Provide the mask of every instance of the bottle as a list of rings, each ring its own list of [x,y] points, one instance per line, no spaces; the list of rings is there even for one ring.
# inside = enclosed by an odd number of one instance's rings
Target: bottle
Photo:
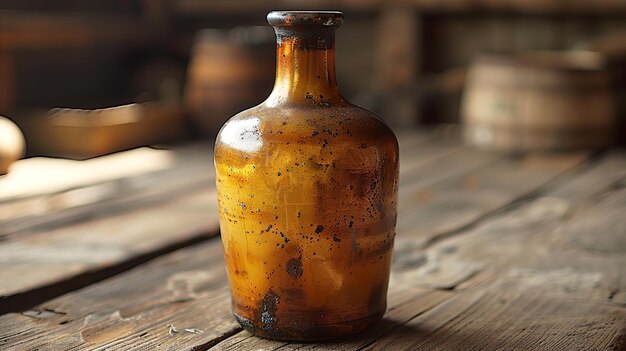
[[[243,328],[256,335],[271,339],[301,341],[329,340],[363,331],[381,319],[385,311],[392,250],[395,234],[398,176],[398,145],[396,137],[387,125],[373,114],[348,102],[340,95],[335,78],[334,30],[344,22],[342,12],[269,12],[268,21],[275,29],[277,40],[277,69],[275,85],[267,101],[234,116],[222,127],[215,144],[215,160],[221,234],[232,298],[233,313]]]

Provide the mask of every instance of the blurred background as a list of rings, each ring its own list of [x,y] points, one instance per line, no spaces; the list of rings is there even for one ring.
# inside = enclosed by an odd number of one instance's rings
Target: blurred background
[[[527,83],[510,83],[516,78],[524,78],[536,67],[549,84],[533,94],[541,96],[574,90],[570,99],[579,100],[580,91],[598,91],[607,99],[582,106],[572,103],[570,110],[585,110],[580,120],[593,119],[597,109],[599,127],[621,130],[620,104],[624,89],[624,53],[626,49],[626,3],[622,0],[427,0],[396,1],[364,0],[307,1],[293,0],[213,0],[1,0],[0,7],[0,114],[15,122],[25,135],[27,154],[87,158],[143,145],[195,137],[212,137],[228,116],[261,101],[270,93],[274,76],[274,35],[264,18],[268,11],[278,9],[331,9],[345,12],[345,24],[337,32],[337,72],[341,90],[350,101],[377,112],[396,129],[432,124],[455,123],[489,103],[501,115],[512,109],[510,99],[497,94],[489,77],[504,78],[508,93],[528,100]],[[521,70],[518,54],[538,51],[575,53],[573,59],[526,60]],[[491,84],[489,97],[471,95]],[[539,102],[540,108],[549,111],[564,108]],[[609,142],[607,134],[601,131],[600,144]],[[590,51],[602,55],[589,57]]]

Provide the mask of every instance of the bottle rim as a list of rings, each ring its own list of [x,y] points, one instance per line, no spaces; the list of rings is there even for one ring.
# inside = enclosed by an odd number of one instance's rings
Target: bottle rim
[[[343,13],[338,11],[272,11],[267,16],[267,20],[269,24],[275,27],[338,27],[343,24]]]

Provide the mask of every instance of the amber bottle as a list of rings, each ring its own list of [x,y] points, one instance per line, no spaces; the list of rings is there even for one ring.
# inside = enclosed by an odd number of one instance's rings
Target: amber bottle
[[[384,314],[395,230],[398,171],[398,144],[393,132],[375,115],[346,101],[339,93],[335,78],[334,55],[334,31],[344,20],[340,12],[299,12],[270,12],[267,20],[275,28],[277,39],[277,73],[274,90],[265,102],[234,116],[224,125],[217,138],[215,150],[216,177],[222,237],[235,317],[245,329],[257,335],[273,339],[306,341],[332,339],[360,332],[377,322]]]

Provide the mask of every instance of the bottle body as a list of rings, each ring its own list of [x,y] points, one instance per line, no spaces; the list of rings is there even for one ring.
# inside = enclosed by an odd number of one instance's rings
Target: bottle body
[[[299,100],[271,99],[230,119],[218,135],[215,151],[216,177],[220,215],[221,232],[232,298],[233,312],[242,326],[256,335],[281,340],[316,340],[331,339],[360,332],[379,320],[384,313],[395,229],[398,173],[398,144],[393,132],[380,120],[369,112],[349,104],[338,96],[326,98],[315,89],[310,89]]]

